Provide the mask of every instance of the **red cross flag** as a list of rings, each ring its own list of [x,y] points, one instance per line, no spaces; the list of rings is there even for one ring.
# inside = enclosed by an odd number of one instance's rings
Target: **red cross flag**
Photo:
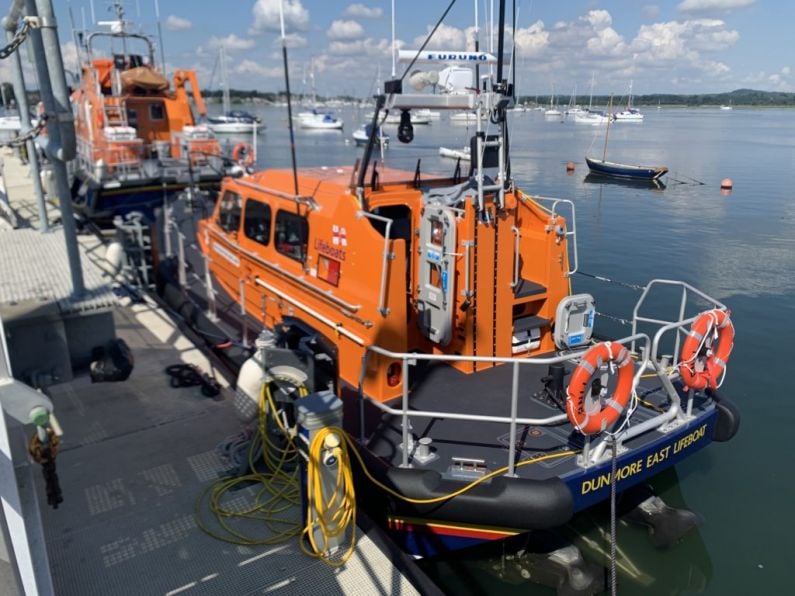
[[[343,227],[337,225],[333,225],[332,230],[332,242],[334,245],[347,246],[346,229]]]

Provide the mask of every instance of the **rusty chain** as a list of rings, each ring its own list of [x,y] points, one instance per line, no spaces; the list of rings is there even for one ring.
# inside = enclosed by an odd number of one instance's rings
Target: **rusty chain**
[[[6,46],[0,50],[0,59],[5,59],[11,56],[25,40],[30,29],[38,26],[37,19],[26,17],[23,21],[22,27],[17,32],[13,40]]]
[[[42,443],[37,433],[34,433],[28,445],[28,451],[35,461],[41,465],[46,487],[47,503],[57,510],[59,504],[63,502],[63,498],[59,480],[56,469],[56,465],[55,461],[60,444],[60,439],[50,426],[46,430],[48,439],[46,443]]]
[[[28,132],[13,139],[0,144],[3,147],[16,147],[23,146],[28,140],[32,140],[39,135],[46,125],[47,119],[47,114],[41,114],[36,125],[29,130]]]

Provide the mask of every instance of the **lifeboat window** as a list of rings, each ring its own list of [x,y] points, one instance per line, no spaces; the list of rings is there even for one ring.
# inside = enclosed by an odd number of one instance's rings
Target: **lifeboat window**
[[[241,196],[231,191],[226,191],[223,196],[219,209],[217,224],[228,233],[237,232],[240,226],[241,212]]]
[[[306,250],[308,239],[308,224],[305,218],[290,212],[280,211],[276,214],[274,239],[277,251],[283,254],[299,261],[304,262],[306,257]]]
[[[262,245],[267,246],[269,242],[271,219],[271,209],[269,205],[252,199],[248,199],[245,204],[244,223],[244,233],[246,237]]]
[[[156,102],[149,105],[149,112],[150,120],[155,121],[161,121],[165,119],[165,111],[164,106],[161,102]]]

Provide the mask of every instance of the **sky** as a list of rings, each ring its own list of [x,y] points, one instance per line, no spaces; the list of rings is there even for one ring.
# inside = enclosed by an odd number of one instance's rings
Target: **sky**
[[[795,15],[795,2],[789,0],[615,0],[517,0],[516,51],[517,84],[520,95],[546,95],[552,91],[568,96],[576,84],[579,94],[587,95],[593,74],[595,94],[624,94],[632,80],[634,93],[707,93],[749,88],[773,91],[795,91],[794,54],[788,47]],[[229,84],[231,88],[276,91],[284,89],[279,30],[279,0],[229,0],[225,2],[197,0],[159,0],[168,72],[176,67],[196,69],[203,88],[218,88],[220,80],[217,63],[220,46],[226,49]],[[383,80],[391,74],[391,24],[389,0],[283,0],[293,90],[309,92],[309,64],[313,65],[318,95],[346,94],[363,97],[372,93],[379,65]],[[476,4],[479,14],[481,49],[489,44],[488,10],[493,0],[458,0],[427,47],[456,51],[472,47]],[[449,0],[396,0],[397,46],[416,50],[449,4]],[[75,48],[70,39],[69,6],[79,28],[84,18],[91,23],[91,0],[59,0],[55,2],[65,60],[74,64]],[[155,0],[126,0],[127,19],[145,32],[156,34]],[[93,0],[96,21],[112,19],[107,0]]]

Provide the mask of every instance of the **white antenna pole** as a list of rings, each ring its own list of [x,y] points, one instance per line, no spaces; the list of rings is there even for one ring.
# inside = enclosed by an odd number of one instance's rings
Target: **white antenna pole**
[[[394,79],[396,76],[396,46],[395,23],[395,0],[391,0],[391,23],[392,45],[392,78]]]
[[[490,52],[493,56],[494,52],[494,0],[490,0],[490,30],[489,34],[490,38]],[[489,70],[490,76],[492,79],[494,74],[493,65],[489,64]],[[499,58],[501,61],[502,57]]]
[[[284,44],[286,44],[285,25],[284,19],[283,2],[280,0],[279,6],[280,22],[281,37]]]
[[[85,33],[87,29],[86,24],[86,16],[85,7],[81,7],[82,26],[82,30],[84,34]]]
[[[294,193],[297,198],[299,191],[295,145],[294,132],[292,116],[292,109],[291,94],[290,90],[287,51],[283,5],[283,0],[280,0],[279,4],[280,24],[282,44],[282,50],[288,113],[288,125],[290,137],[291,160],[293,177]]]
[[[163,38],[160,14],[159,4],[159,0],[154,0],[159,42],[161,58],[162,68],[162,72],[165,77],[166,74],[166,64]]]
[[[490,51],[493,55],[494,49],[494,0],[490,0]]]
[[[90,4],[91,14],[92,26],[96,26],[96,20],[95,11],[94,0],[91,0]]]

